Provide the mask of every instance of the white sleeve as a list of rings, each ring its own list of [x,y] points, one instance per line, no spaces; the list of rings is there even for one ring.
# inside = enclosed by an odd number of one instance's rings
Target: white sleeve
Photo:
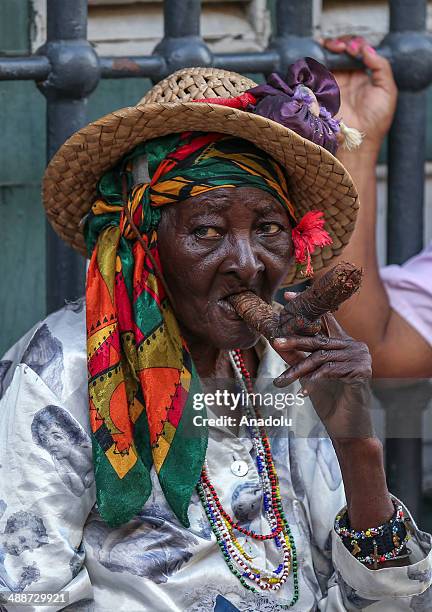
[[[381,268],[380,274],[388,295],[391,308],[401,315],[432,347],[432,242],[428,247],[402,265],[391,265]]]
[[[53,612],[79,600],[92,599],[92,585],[84,563],[85,553],[81,546],[83,527],[89,513],[95,502],[95,491],[92,470],[91,443],[85,424],[79,422],[58,398],[42,379],[27,365],[19,364],[14,368],[13,377],[0,403],[0,507],[3,512],[0,518],[0,594],[7,599],[8,593],[65,592],[65,599],[57,605],[12,605],[11,610]]]
[[[350,553],[334,530],[334,521],[346,503],[340,468],[330,439],[310,437],[307,441],[300,440],[298,446],[304,451],[298,456],[302,466],[308,492],[311,529],[314,546],[313,555],[315,572],[327,577],[322,584],[323,595],[318,604],[318,609],[322,612],[339,612],[365,609],[369,612],[426,611],[432,610],[432,539],[430,535],[418,529],[408,510],[402,505],[407,516],[411,518],[414,532],[408,543],[411,564],[403,567],[390,567],[377,570],[371,570],[361,563]]]
[[[411,518],[413,529],[413,534],[407,545],[410,551],[410,565],[399,567],[387,567],[377,570],[369,569],[361,563],[349,552],[336,532],[332,530],[332,551],[333,564],[336,572],[338,585],[343,593],[344,601],[353,603],[362,601],[364,606],[367,601],[370,610],[431,610],[430,606],[424,607],[418,607],[421,601],[426,598],[432,605],[432,589],[428,588],[432,585],[432,544],[430,535],[418,529],[407,508],[402,504],[405,514]],[[395,498],[395,502],[402,503]]]

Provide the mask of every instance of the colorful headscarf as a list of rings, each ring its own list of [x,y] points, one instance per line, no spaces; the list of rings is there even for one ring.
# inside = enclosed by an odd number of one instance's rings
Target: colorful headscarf
[[[100,196],[93,205],[85,224],[85,238],[91,260],[87,278],[86,301],[90,415],[98,509],[103,519],[113,526],[127,521],[140,511],[152,491],[150,471],[154,467],[167,502],[183,525],[189,526],[187,512],[192,492],[199,479],[207,448],[207,430],[193,425],[193,395],[201,390],[199,378],[187,346],[182,337],[163,284],[157,275],[154,264],[160,267],[157,240],[157,229],[160,219],[160,207],[222,187],[253,186],[269,192],[280,201],[295,223],[294,210],[288,196],[285,176],[280,166],[249,142],[220,134],[188,132],[156,139],[138,146],[100,180],[98,187]],[[150,182],[133,186],[132,161],[143,155],[147,156]],[[146,245],[146,250],[133,232],[123,205],[123,181],[127,184],[128,210]]]

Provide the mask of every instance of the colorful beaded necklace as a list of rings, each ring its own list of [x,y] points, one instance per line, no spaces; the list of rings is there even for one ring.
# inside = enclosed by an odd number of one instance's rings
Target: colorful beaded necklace
[[[292,608],[299,599],[298,567],[295,543],[284,513],[277,476],[272,457],[268,438],[264,428],[250,425],[251,436],[256,455],[257,470],[263,492],[264,514],[270,529],[269,534],[258,534],[240,525],[225,511],[209,478],[207,461],[203,468],[197,490],[211,527],[228,567],[246,589],[258,594],[264,591],[278,591],[287,580],[292,568],[294,594],[292,600],[287,605],[281,604],[281,608]],[[254,565],[252,557],[246,552],[234,532],[239,532],[255,540],[272,540],[281,557],[279,565],[273,570],[259,568]],[[230,359],[235,373],[240,383],[248,393],[253,393],[253,385],[250,374],[246,367],[240,350],[230,351]],[[244,409],[252,424],[260,417],[258,410],[247,403]]]

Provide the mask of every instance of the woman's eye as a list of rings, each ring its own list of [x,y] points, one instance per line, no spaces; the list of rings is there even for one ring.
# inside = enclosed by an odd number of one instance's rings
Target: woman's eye
[[[194,230],[194,233],[197,237],[202,238],[209,238],[211,239],[220,238],[221,236],[220,232],[215,228],[210,226],[201,226]]]
[[[260,225],[258,229],[258,233],[268,235],[274,235],[280,232],[282,228],[279,224],[275,223],[264,223]]]

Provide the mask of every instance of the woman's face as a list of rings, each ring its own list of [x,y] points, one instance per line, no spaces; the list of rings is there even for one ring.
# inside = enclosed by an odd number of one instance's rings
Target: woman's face
[[[162,209],[162,216],[158,231],[159,252],[164,276],[175,301],[174,308],[178,322],[187,340],[201,341],[221,349],[238,348],[249,348],[257,342],[258,334],[250,330],[230,305],[226,297],[247,290],[252,291],[269,303],[285,274],[292,255],[291,228],[288,215],[278,200],[266,192],[253,187],[217,189]]]

